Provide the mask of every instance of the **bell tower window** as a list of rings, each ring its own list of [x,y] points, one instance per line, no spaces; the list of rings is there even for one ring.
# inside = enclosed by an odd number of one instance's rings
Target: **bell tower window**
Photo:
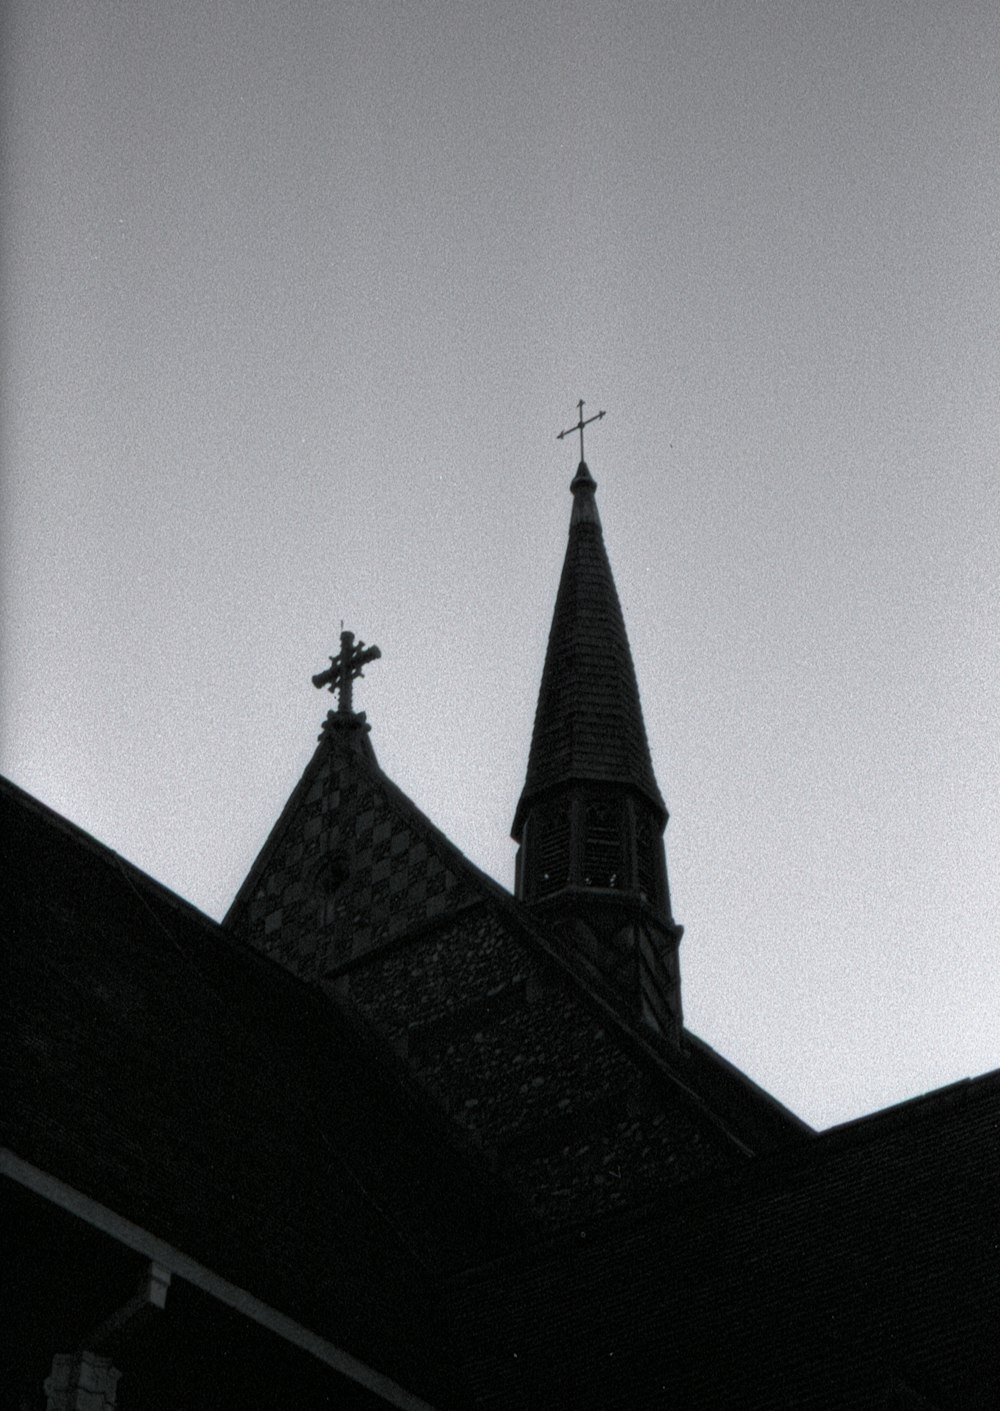
[[[657,880],[657,839],[652,822],[647,814],[641,813],[637,821],[636,833],[637,853],[637,875],[639,891],[645,900],[655,905],[658,893]]]
[[[583,874],[584,884],[589,887],[615,889],[625,887],[623,836],[623,818],[620,804],[613,801],[587,805],[585,812]]]
[[[564,807],[548,809],[533,823],[538,832],[536,848],[535,893],[538,898],[548,896],[564,887],[568,881],[570,825],[568,810]]]

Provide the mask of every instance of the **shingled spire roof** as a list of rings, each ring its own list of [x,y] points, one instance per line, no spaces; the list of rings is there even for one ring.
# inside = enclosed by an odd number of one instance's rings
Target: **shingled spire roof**
[[[512,833],[519,842],[527,810],[534,799],[567,784],[578,782],[614,783],[639,790],[664,821],[667,814],[653,772],[630,647],[605,545],[595,499],[596,483],[582,460],[570,487],[574,497],[568,542],[548,642],[524,788],[517,808]]]

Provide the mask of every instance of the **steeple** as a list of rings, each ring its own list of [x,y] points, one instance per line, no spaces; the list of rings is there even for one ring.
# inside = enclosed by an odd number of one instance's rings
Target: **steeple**
[[[570,487],[573,497],[569,537],[549,636],[524,787],[511,831],[519,845],[516,890],[518,898],[544,913],[568,950],[604,984],[619,1005],[669,1035],[680,1034],[680,999],[676,949],[682,931],[672,920],[662,835],[668,815],[654,775],[626,629],[605,546],[596,500],[596,483],[582,458]]]

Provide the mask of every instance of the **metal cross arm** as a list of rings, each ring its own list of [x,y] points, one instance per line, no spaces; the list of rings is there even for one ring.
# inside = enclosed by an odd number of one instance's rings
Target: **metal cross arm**
[[[354,678],[363,676],[363,666],[381,657],[380,649],[376,646],[367,647],[359,638],[356,642],[352,631],[342,631],[340,635],[340,654],[330,658],[330,668],[312,677],[313,685],[318,688],[328,687],[331,693],[339,693],[337,710],[339,715],[348,715],[353,713],[352,691]]]
[[[557,433],[557,439],[562,439],[575,431],[579,431],[580,441],[580,461],[584,462],[584,439],[583,434],[585,426],[603,418],[607,413],[603,410],[586,419],[583,416],[584,401],[580,399],[577,405],[579,417],[578,422],[572,427]]]

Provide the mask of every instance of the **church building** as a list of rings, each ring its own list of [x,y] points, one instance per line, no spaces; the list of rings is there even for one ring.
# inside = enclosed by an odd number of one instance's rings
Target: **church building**
[[[345,631],[329,669],[312,679],[335,695],[313,755],[220,925],[11,784],[1,786],[5,888],[0,1159],[6,1255],[0,1321],[0,1411],[214,1411],[224,1407],[418,1411],[653,1411],[737,1408],[971,1408],[1000,1406],[1000,1072],[969,1080],[818,1134],[683,1025],[680,947],[663,844],[668,815],[646,737],[636,673],[583,446],[582,402],[579,459],[523,790],[511,808],[518,851],[513,895],[478,870],[379,768],[376,733],[354,703],[354,682],[380,653]]]

